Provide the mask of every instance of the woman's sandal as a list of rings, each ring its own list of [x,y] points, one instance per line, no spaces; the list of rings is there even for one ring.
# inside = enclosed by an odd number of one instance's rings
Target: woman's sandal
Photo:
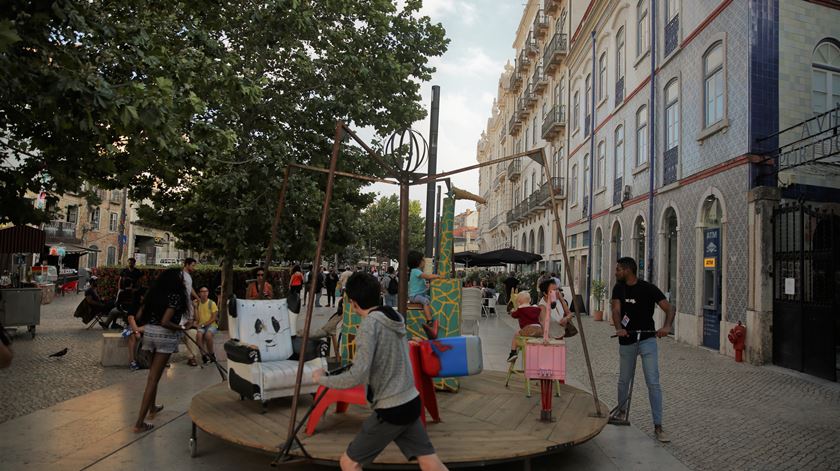
[[[135,426],[133,429],[134,433],[145,433],[151,431],[154,427],[154,425],[149,423],[143,423],[143,425],[139,428]]]
[[[153,405],[150,409],[147,414],[147,416],[150,420],[152,419],[160,412],[164,409],[164,405]]]

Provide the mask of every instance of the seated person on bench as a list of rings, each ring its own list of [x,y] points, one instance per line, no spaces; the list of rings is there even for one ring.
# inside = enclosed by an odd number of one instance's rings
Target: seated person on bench
[[[89,288],[85,290],[85,301],[88,306],[91,317],[103,316],[109,312],[112,306],[111,303],[107,303],[102,300],[98,293],[97,286],[97,279],[92,277],[89,281]],[[98,322],[102,328],[107,330],[110,327],[103,321]]]
[[[520,330],[515,332],[511,343],[511,349],[507,362],[513,362],[518,358],[517,347],[517,337],[542,337],[543,333],[543,329],[540,320],[542,310],[540,307],[531,305],[531,294],[527,291],[520,291],[515,298],[515,309],[511,312],[511,316],[517,319],[519,323]]]
[[[126,320],[127,311],[133,301],[134,285],[133,281],[129,278],[122,279],[122,287],[117,294],[114,306],[110,311],[106,320],[99,323],[105,329],[123,330],[123,327],[116,323],[117,319]]]

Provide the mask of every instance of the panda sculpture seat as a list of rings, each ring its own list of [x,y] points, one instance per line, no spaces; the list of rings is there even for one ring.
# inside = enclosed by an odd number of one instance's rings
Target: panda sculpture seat
[[[236,300],[236,317],[231,317],[230,326],[230,340],[224,345],[228,360],[228,381],[230,389],[238,393],[241,397],[265,402],[273,398],[293,396],[299,360],[290,359],[294,353],[288,307],[285,299],[272,299],[270,300]],[[318,358],[305,364],[300,393],[314,393],[319,386],[311,380],[312,371],[320,365]]]

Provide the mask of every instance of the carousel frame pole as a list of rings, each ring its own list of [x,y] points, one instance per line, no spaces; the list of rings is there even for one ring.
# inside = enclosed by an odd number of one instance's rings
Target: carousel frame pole
[[[543,149],[540,153],[542,161],[542,165],[548,186],[551,193],[550,198],[554,220],[558,232],[565,270],[570,281],[569,287],[571,292],[573,312],[577,320],[578,328],[582,344],[584,356],[596,410],[595,417],[604,417],[598,396],[587,343],[580,313],[580,307],[576,301],[576,292],[573,275],[569,262],[565,240],[564,232],[560,221],[558,209],[558,204],[555,198],[555,189],[548,166],[548,163]]]
[[[408,221],[409,217],[409,184],[403,181],[400,185],[400,205],[399,258],[399,281],[398,308],[399,312],[406,314],[408,301],[408,279],[409,273],[407,264],[408,255],[409,225]]]
[[[329,170],[321,216],[318,240],[312,270],[316,275],[311,281],[311,288],[308,295],[303,336],[299,357],[294,392],[292,399],[286,442],[282,450],[288,451],[292,442],[295,438],[295,429],[299,399],[305,360],[306,346],[309,338],[315,294],[314,289],[317,284],[317,273],[320,269],[320,264],[328,220],[329,207],[332,197],[336,170],[342,136],[345,126],[342,121],[336,121],[335,134],[332,150]]]

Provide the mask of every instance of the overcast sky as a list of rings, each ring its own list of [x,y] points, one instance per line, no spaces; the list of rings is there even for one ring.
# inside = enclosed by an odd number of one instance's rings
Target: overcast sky
[[[428,111],[431,104],[431,85],[439,85],[441,90],[437,172],[442,172],[476,164],[476,144],[486,124],[497,90],[498,80],[505,63],[513,58],[512,45],[523,7],[523,2],[518,0],[424,0],[423,14],[430,16],[434,22],[442,23],[450,40],[448,51],[441,57],[433,58],[431,62],[437,69],[431,82],[422,84],[422,104]],[[453,185],[479,195],[478,170],[452,176]],[[398,188],[382,183],[369,187],[383,196],[398,192]],[[414,186],[411,191],[411,199],[420,200],[425,209],[426,186]],[[428,115],[425,119],[412,127],[428,139],[429,123]],[[456,212],[475,207],[472,201],[457,201]]]

